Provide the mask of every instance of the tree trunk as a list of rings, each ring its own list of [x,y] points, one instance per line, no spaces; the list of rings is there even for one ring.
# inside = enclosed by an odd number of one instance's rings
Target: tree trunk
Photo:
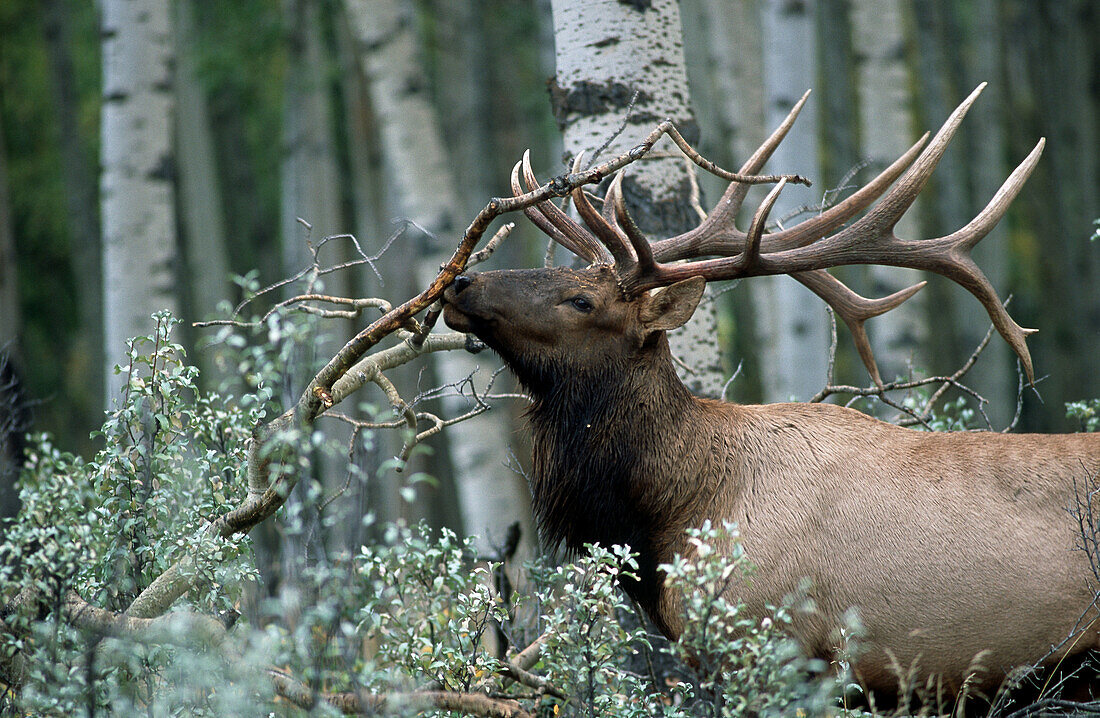
[[[792,398],[805,399],[817,392],[825,381],[829,342],[829,332],[824,305],[816,296],[787,277],[763,277],[751,280],[751,287],[756,313],[764,399],[768,401],[785,401]],[[816,81],[814,13],[814,2],[791,3],[786,0],[765,0],[762,4],[762,36],[766,117],[769,130],[779,125],[791,107]],[[804,108],[795,126],[775,152],[768,165],[769,170],[778,173],[796,173],[812,178],[819,178],[817,113],[812,98]],[[819,189],[811,193],[792,187],[782,192],[771,213],[773,220],[782,218],[799,207],[820,200]]]
[[[319,4],[314,0],[286,0],[285,15],[291,35],[283,108],[283,163],[281,171],[281,223],[283,271],[289,274],[308,266],[311,260],[306,242],[307,238],[316,246],[324,237],[346,232],[341,212],[341,189],[336,159],[333,116],[326,68],[330,60],[324,49]],[[321,250],[321,261],[335,263],[341,256],[340,243],[333,243]],[[346,295],[346,287],[339,285],[343,277],[330,275],[326,279],[326,293]],[[298,219],[308,223],[313,228],[307,229]]]
[[[756,0],[732,3],[721,0],[685,0],[680,4],[683,18],[687,67],[693,102],[700,121],[703,148],[714,148],[714,160],[725,166],[740,166],[756,149],[765,136],[760,35],[760,14]],[[705,173],[701,178],[716,191],[724,191],[726,183],[717,177],[710,181]]]
[[[108,405],[122,383],[112,366],[122,360],[126,339],[152,332],[151,313],[165,308],[178,314],[175,270],[177,261],[171,132],[173,107],[171,87],[172,44],[167,0],[104,0],[102,7],[103,93],[101,140],[102,173],[101,186],[103,246],[104,326]]]
[[[855,68],[858,53],[853,41],[850,14],[851,0],[817,0],[817,28],[818,58],[823,71],[814,89],[815,100],[825,121],[820,129],[819,138],[821,145],[821,182],[819,191],[837,190],[842,182],[863,158],[859,147],[857,74]],[[842,272],[841,276],[847,281],[854,272]]]
[[[440,2],[435,10],[439,17],[436,25],[439,35],[435,40],[442,72],[435,84],[439,106],[447,108],[447,112],[439,117],[441,138],[448,150],[447,154],[454,166],[463,168],[463,179],[455,210],[463,217],[472,217],[484,206],[485,198],[491,196],[494,188],[502,186],[505,175],[495,175],[496,165],[488,160],[493,154],[488,134],[492,124],[485,119],[486,110],[492,106],[488,85],[491,72],[486,55],[489,43],[483,30],[485,2]]]
[[[282,276],[290,276],[310,266],[314,260],[309,248],[318,249],[317,260],[321,267],[334,266],[348,259],[346,244],[341,241],[322,243],[326,237],[347,232],[342,210],[342,191],[337,162],[332,88],[328,68],[332,60],[325,43],[325,4],[316,0],[284,0],[283,9],[288,35],[288,65],[284,79],[282,157],[280,172],[280,221]],[[281,574],[272,575],[273,565],[267,565],[270,592],[278,584],[293,585],[306,556],[318,547],[305,545],[308,540],[338,551],[356,549],[351,544],[358,532],[351,519],[325,528],[318,526],[302,535],[268,533],[264,537],[267,550],[280,561]],[[336,353],[353,327],[342,319],[320,319],[311,324],[316,336],[311,346],[297,347],[283,390],[284,405],[293,405],[301,389],[297,380]],[[350,427],[331,423],[325,426],[325,444],[312,450],[309,472],[324,488],[325,496],[341,491],[347,477],[347,458],[342,448],[350,439]],[[333,296],[351,296],[351,283],[345,272],[325,274],[314,291]],[[287,501],[289,507],[300,501],[307,504],[308,481],[301,481]],[[288,297],[306,290],[303,284],[286,287]],[[320,521],[319,514],[307,513],[308,521]],[[350,507],[340,504],[350,517]]]
[[[859,48],[857,67],[861,148],[861,154],[870,164],[871,175],[876,174],[904,153],[914,140],[909,103],[909,74],[905,59],[905,4],[898,0],[854,0],[851,13],[853,46]],[[918,295],[874,321],[869,333],[882,377],[887,381],[909,374],[910,365],[927,370],[927,358],[917,354],[923,348],[928,333],[922,294]],[[924,274],[917,270],[875,266],[867,268],[871,296],[884,296],[921,281]],[[902,238],[918,238],[920,231],[916,210],[910,210],[900,220],[895,231]]]
[[[619,154],[634,145],[660,121],[670,117],[690,144],[698,144],[699,130],[690,106],[679,12],[676,0],[655,0],[651,3],[593,3],[582,0],[554,0],[552,4],[555,30],[557,73],[552,90],[554,113],[563,132],[565,151],[571,157],[584,150],[586,163],[595,159],[595,152],[606,144],[605,155]],[[699,193],[693,170],[667,138],[660,143],[651,158],[631,166],[623,185],[627,205],[642,231],[657,237],[668,237],[698,225],[702,209],[691,199]],[[693,392],[706,396],[718,396],[724,383],[717,341],[716,303],[706,298],[685,329],[670,335],[674,352],[689,368],[684,379]]]
[[[188,315],[198,319],[207,319],[216,313],[218,303],[230,297],[227,233],[224,218],[219,177],[205,93],[198,78],[194,50],[196,41],[193,0],[177,0],[175,9],[178,64],[177,69],[177,108],[175,128],[179,162],[178,182],[183,254],[185,258],[185,292]],[[196,354],[206,386],[217,388],[226,376],[219,368],[220,364],[211,353]]]
[[[1043,395],[1073,399],[1095,396],[1095,361],[1080,361],[1080,357],[1095,357],[1100,351],[1100,261],[1095,245],[1086,240],[1092,234],[1092,222],[1100,213],[1100,162],[1096,150],[1098,146],[1096,102],[1089,89],[1097,64],[1094,34],[1080,29],[1096,26],[1097,9],[1090,0],[1066,0],[1056,3],[1019,3],[1021,36],[1012,46],[1034,54],[1029,65],[1033,107],[1042,108],[1043,127],[1032,131],[1047,136],[1047,147],[1036,174],[1023,192],[1033,198],[1038,214],[1035,256],[1044,290],[1038,301],[1041,312],[1033,324],[1043,332],[1034,341],[1036,363],[1049,378],[1039,388]],[[1047,402],[1048,423],[1065,413],[1059,402]],[[1020,138],[1023,146],[1013,152],[1014,159],[1020,157],[1037,138]]]
[[[967,116],[968,132],[971,146],[969,212],[972,217],[997,191],[1009,171],[1005,159],[1008,155],[1005,111],[1006,81],[1000,64],[1003,51],[1002,30],[997,3],[990,0],[977,0],[970,11],[973,25],[965,35],[971,39],[973,47],[964,64],[964,82],[958,97],[963,97],[967,90],[983,82],[989,83]],[[968,384],[990,401],[986,411],[996,426],[1003,426],[1010,422],[1015,411],[1016,377],[1014,356],[1005,342],[991,342],[984,352],[979,370],[968,376]],[[1010,246],[1007,222],[1000,222],[973,251],[973,257],[1002,298],[1012,290],[1008,287]],[[963,352],[968,352],[978,345],[989,327],[989,318],[980,304],[966,297],[957,306],[954,325],[955,342]],[[959,353],[955,360],[960,363],[967,354]],[[946,228],[952,232],[960,225]]]
[[[458,225],[457,179],[443,144],[439,123],[431,106],[417,52],[411,7],[396,0],[347,0],[345,6],[378,123],[392,206],[404,217],[412,220],[429,232],[425,235],[410,227],[406,236],[407,265],[414,265],[415,282],[422,287],[437,275],[439,264],[450,256]],[[465,532],[479,537],[482,550],[503,539],[508,526],[517,520],[529,525],[527,486],[505,466],[509,453],[508,410],[496,410],[454,425],[445,429]],[[483,393],[489,374],[484,366],[489,357],[453,352],[438,356],[435,367],[439,382],[457,386],[473,375],[477,392]],[[450,396],[442,401],[447,415],[459,415],[475,407],[466,397]]]
[[[750,157],[765,136],[759,2],[755,0],[731,3],[724,0],[684,0],[681,4],[684,27],[687,68],[694,106],[700,119],[702,153],[722,166],[736,169]],[[726,347],[742,371],[738,383],[730,386],[727,394],[743,401],[757,401],[761,398],[755,332],[755,319],[747,282],[737,291],[728,293],[719,311],[729,313],[732,332]],[[702,172],[699,176],[703,196],[718,197],[727,188],[727,182]]]
[[[914,6],[917,59],[918,92],[920,99],[919,123],[922,130],[937,128],[969,91],[961,77],[955,56],[964,39],[954,18],[953,3],[940,0],[916,0]],[[926,199],[922,222],[928,233],[941,236],[965,225],[969,218],[970,205],[967,192],[959,190],[968,187],[967,153],[956,150],[946,153],[939,163],[924,193]],[[937,307],[941,325],[949,325],[953,331],[934,331],[928,337],[928,353],[934,357],[951,357],[949,362],[939,362],[933,370],[944,371],[958,364],[958,357],[967,355],[974,347],[964,348],[953,330],[958,324],[955,318],[959,305],[968,301],[969,295],[963,297],[947,282],[933,281],[921,292],[929,296],[925,300]],[[968,137],[965,132],[955,143]]]

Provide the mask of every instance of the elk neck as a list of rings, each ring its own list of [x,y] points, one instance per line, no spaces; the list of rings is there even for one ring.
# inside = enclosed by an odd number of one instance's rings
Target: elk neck
[[[661,584],[656,565],[671,559],[670,548],[682,538],[684,529],[694,520],[690,506],[706,500],[699,495],[698,472],[687,468],[704,460],[708,430],[702,425],[700,403],[676,377],[666,336],[662,332],[637,355],[579,372],[539,372],[540,381],[527,384],[536,401],[529,411],[534,447],[532,486],[533,506],[543,538],[552,545],[564,544],[570,550],[581,549],[585,543],[626,544],[639,556],[639,582],[626,585],[627,590],[647,608],[654,606]]]

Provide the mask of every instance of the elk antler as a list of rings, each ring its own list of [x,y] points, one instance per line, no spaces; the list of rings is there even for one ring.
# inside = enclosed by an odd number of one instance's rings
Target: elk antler
[[[863,323],[894,308],[921,289],[924,281],[881,299],[862,298],[824,270],[831,267],[855,264],[878,264],[926,270],[948,277],[972,293],[984,306],[995,326],[1019,357],[1029,381],[1034,382],[1032,362],[1024,339],[1036,330],[1022,328],[1009,316],[992,285],[970,256],[971,249],[995,227],[1035,166],[1046,142],[1042,138],[979,214],[957,232],[933,239],[907,240],[896,237],[893,228],[923,188],[968,110],[985,86],[984,82],[960,104],[929,143],[927,134],[873,180],[840,203],[814,217],[789,228],[764,235],[766,218],[785,182],[780,181],[756,211],[748,232],[738,231],[733,222],[749,189],[747,184],[734,180],[707,218],[694,230],[650,244],[627,214],[621,188],[622,173],[609,185],[602,214],[595,211],[581,188],[573,191],[573,201],[587,230],[555,207],[556,215],[543,208],[536,223],[558,241],[592,262],[613,261],[620,286],[627,296],[699,275],[710,281],[787,273],[823,298],[849,326],[863,361],[876,385],[882,385]],[[807,92],[793,108],[784,121],[741,168],[741,175],[750,175],[760,169],[786,135],[808,97]],[[847,227],[841,226],[879,199],[873,209]],[[522,165],[530,183],[535,182],[526,154]],[[516,167],[512,190],[519,192]],[[607,248],[601,252],[591,249],[596,242]]]

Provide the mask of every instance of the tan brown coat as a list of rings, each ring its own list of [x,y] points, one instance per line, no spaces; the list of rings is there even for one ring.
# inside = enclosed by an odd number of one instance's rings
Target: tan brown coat
[[[664,332],[687,320],[700,298],[703,281],[686,280],[653,295],[624,298],[609,267],[557,269],[490,272],[461,277],[446,295],[445,319],[453,328],[473,332],[502,355],[536,400],[529,414],[535,447],[532,486],[536,514],[547,540],[579,549],[585,542],[627,543],[640,553],[640,581],[627,586],[667,635],[675,638],[683,628],[678,599],[667,590],[657,566],[690,551],[683,531],[707,521],[736,521],[757,574],[735,595],[757,616],[792,595],[807,578],[818,612],[798,617],[793,629],[809,654],[831,658],[844,612],[857,608],[866,632],[856,673],[871,688],[892,690],[898,682],[893,662],[957,687],[979,653],[987,672],[979,684],[995,687],[1011,668],[1034,661],[1068,637],[1084,614],[1087,627],[1067,651],[1100,648],[1091,571],[1070,508],[1076,503],[1075,485],[1100,472],[1100,436],[925,432],[892,426],[850,409],[818,404],[737,405],[692,397],[676,377]]]

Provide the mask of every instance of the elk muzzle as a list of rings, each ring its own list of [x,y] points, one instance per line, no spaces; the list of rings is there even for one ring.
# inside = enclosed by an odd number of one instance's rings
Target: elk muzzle
[[[463,298],[462,294],[472,285],[477,274],[472,272],[471,275],[458,275],[451,285],[445,289],[443,296],[443,316],[447,325],[457,331],[469,333],[476,331],[471,320],[478,313],[470,305],[468,296]]]

